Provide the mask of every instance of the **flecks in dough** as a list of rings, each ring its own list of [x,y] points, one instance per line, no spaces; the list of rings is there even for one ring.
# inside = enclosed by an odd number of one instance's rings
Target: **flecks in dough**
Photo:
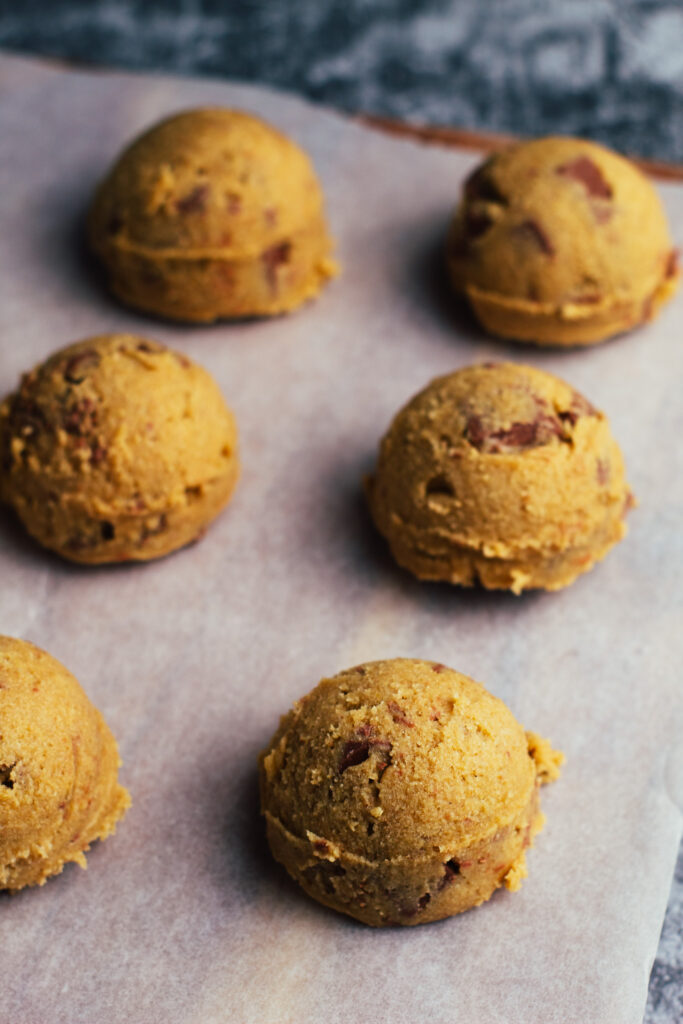
[[[91,843],[110,835],[130,804],[129,794],[118,782],[119,756],[114,738],[97,709],[90,702],[75,678],[57,660],[28,642],[0,636],[0,868],[0,888],[14,890],[42,883],[72,860],[85,868],[85,854]]]
[[[591,568],[626,532],[624,516],[633,499],[627,484],[621,452],[611,433],[606,417],[563,381],[543,371],[522,365],[492,363],[469,367],[433,381],[398,413],[381,443],[377,469],[367,483],[368,502],[377,527],[387,539],[397,562],[420,578],[520,592],[529,588],[560,589]]]
[[[230,498],[239,473],[236,424],[214,379],[185,356],[152,341],[128,335],[107,335],[91,338],[61,350],[23,377],[19,390],[0,404],[0,496],[14,508],[30,534],[41,544],[74,561],[88,563],[146,560],[165,555],[197,539]]]
[[[491,156],[465,181],[463,197],[454,217],[447,242],[447,262],[454,289],[466,296],[479,320],[493,335],[551,345],[588,345],[651,320],[678,287],[677,261],[661,202],[652,184],[631,162],[604,147],[581,139],[551,137],[520,143]]]
[[[537,737],[531,750],[528,737],[504,704],[471,679],[439,663],[400,658],[363,664],[324,680],[286,715],[260,760],[262,810],[273,855],[308,894],[320,902],[372,925],[414,925],[444,918],[485,901],[501,884],[515,890],[526,873],[525,852],[543,821],[538,805],[538,788],[552,776],[539,768],[534,751],[544,744],[544,761],[558,766],[563,756]]]
[[[169,319],[200,321],[286,313],[317,294],[328,279],[337,273],[325,219],[322,190],[308,157],[296,144],[264,122],[243,112],[217,108],[190,110],[157,124],[132,143],[119,158],[97,192],[88,218],[88,237],[107,274],[112,290],[124,303]]]

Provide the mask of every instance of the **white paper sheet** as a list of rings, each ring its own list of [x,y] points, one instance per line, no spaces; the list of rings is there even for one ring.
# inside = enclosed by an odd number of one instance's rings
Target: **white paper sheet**
[[[95,569],[72,567],[32,545],[8,516],[0,516],[0,632],[32,639],[75,672],[118,736],[133,807],[114,837],[92,849],[86,874],[73,865],[43,888],[0,899],[1,958],[0,1019],[4,1024],[276,1024],[326,1022],[470,1024],[637,1024],[641,1017],[681,829],[683,783],[680,578],[683,494],[681,297],[651,326],[592,350],[554,353],[498,343],[447,310],[433,285],[433,258],[464,176],[479,157],[385,137],[296,99],[263,89],[216,82],[77,73],[5,56],[0,65],[0,394],[15,387],[19,373],[70,341],[107,330],[132,330],[179,347],[214,372],[239,420],[244,471],[234,499],[200,544],[152,565]],[[529,856],[530,875],[519,894],[500,893],[478,910],[431,926],[374,931],[314,904],[269,859],[258,814],[255,761],[284,710],[322,677],[361,660],[397,655],[435,658],[477,678],[505,700],[525,726],[550,737],[568,756],[562,779],[542,793],[547,825]],[[359,482],[394,411],[432,377],[478,359],[522,360],[560,374],[609,414],[641,506],[629,515],[630,535],[599,567],[562,592],[516,597],[418,583],[395,567],[365,513]],[[130,136],[168,112],[203,104],[242,106],[270,119],[309,150],[321,175],[344,272],[317,301],[288,318],[194,329],[155,322],[117,307],[85,272],[77,244],[79,219],[96,182]],[[661,186],[678,242],[683,238],[683,186]]]

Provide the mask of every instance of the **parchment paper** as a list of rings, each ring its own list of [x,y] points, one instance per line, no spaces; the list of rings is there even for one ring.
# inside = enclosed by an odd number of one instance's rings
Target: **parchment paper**
[[[165,1024],[361,1022],[628,1024],[640,1021],[681,829],[683,778],[681,663],[682,360],[680,297],[654,325],[589,351],[554,353],[498,343],[449,310],[434,284],[433,259],[462,179],[479,157],[390,139],[290,97],[262,89],[212,82],[66,72],[12,57],[0,60],[0,391],[13,389],[21,371],[78,337],[113,329],[139,332],[179,347],[214,372],[239,419],[244,471],[233,501],[199,544],[154,565],[96,569],[75,568],[37,549],[7,517],[0,519],[0,631],[30,639],[49,650],[76,674],[118,737],[134,806],[114,837],[91,850],[87,874],[73,865],[43,888],[0,899],[2,1024]],[[529,857],[530,876],[519,894],[500,893],[476,911],[426,927],[373,931],[315,905],[270,860],[257,812],[255,759],[290,703],[325,676],[360,660],[399,655],[436,658],[484,681],[527,726],[550,737],[568,756],[563,778],[542,795],[548,824]],[[630,535],[600,566],[561,593],[513,597],[418,583],[394,567],[365,512],[358,484],[394,411],[432,377],[478,359],[524,360],[562,375],[609,414],[641,505],[630,515]],[[130,136],[166,113],[201,103],[242,106],[272,120],[310,150],[324,184],[344,272],[315,303],[285,319],[196,329],[154,322],[120,309],[88,274],[77,247],[79,218],[95,183]],[[683,187],[661,186],[677,239],[683,238]]]

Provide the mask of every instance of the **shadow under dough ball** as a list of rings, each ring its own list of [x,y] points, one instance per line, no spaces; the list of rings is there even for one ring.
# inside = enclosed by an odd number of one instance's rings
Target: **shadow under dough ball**
[[[317,294],[326,281],[337,272],[324,214],[322,190],[307,155],[294,143],[261,120],[242,112],[222,109],[199,109],[178,114],[152,127],[124,151],[96,193],[88,218],[88,241],[105,269],[112,290],[124,303],[162,317],[185,321],[209,322],[217,319],[280,314],[291,310]]]
[[[119,757],[115,740],[98,710],[92,705],[76,680],[56,659],[28,642],[0,636],[0,831],[0,888],[13,890],[44,883],[47,878],[61,872],[65,864],[72,861],[86,867],[85,854],[91,843],[114,832],[116,824],[130,805],[129,793],[118,783]]]
[[[591,568],[627,532],[623,516],[633,500],[626,481],[622,457],[605,416],[566,383],[546,372],[518,364],[487,364],[471,366],[433,381],[398,413],[381,443],[377,468],[366,484],[371,513],[379,531],[386,537],[397,562],[420,579],[445,581],[466,586],[480,583],[488,588],[520,591],[531,588],[560,589]]]
[[[262,810],[272,853],[309,895],[323,904],[371,925],[413,925],[439,920],[484,902],[502,885],[515,891],[526,874],[525,851],[545,821],[539,810],[539,785],[557,778],[562,757],[544,739],[524,731],[504,704],[473,680],[438,663],[407,659],[395,659],[364,664],[323,680],[286,715],[260,760]]]
[[[108,335],[88,339],[60,351],[23,377],[20,388],[0,405],[0,495],[13,507],[31,535],[44,546],[73,561],[91,564],[160,558],[198,538],[229,499],[239,474],[236,423],[211,375],[188,358],[157,343],[128,335]]]
[[[462,200],[453,220],[447,243],[447,261],[453,288],[466,297],[485,329],[502,337],[551,345],[589,345],[630,329],[653,318],[678,287],[677,262],[661,201],[652,184],[634,164],[600,145],[574,138],[542,138],[510,147],[489,157],[466,181]]]

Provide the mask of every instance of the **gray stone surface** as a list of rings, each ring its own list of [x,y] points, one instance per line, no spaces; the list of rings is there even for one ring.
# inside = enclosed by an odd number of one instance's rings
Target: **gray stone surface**
[[[594,137],[624,151],[683,163],[683,4],[678,0],[469,0],[301,0],[295,3],[206,0],[118,0],[57,2],[53,0],[0,0],[0,47],[87,63],[211,75],[271,83],[352,112],[365,111],[429,123],[531,134],[559,131]],[[683,1021],[683,850],[682,846],[649,992],[645,1024],[676,1024]]]
[[[557,130],[594,137],[625,151],[683,162],[683,7],[680,0],[385,0],[232,0],[99,0],[0,0],[0,46],[102,64],[182,72],[196,72],[274,84],[351,111],[362,110],[425,122],[535,134]]]
[[[651,974],[644,1024],[680,1024],[683,1020],[683,844],[679,851],[678,861],[657,955]]]

